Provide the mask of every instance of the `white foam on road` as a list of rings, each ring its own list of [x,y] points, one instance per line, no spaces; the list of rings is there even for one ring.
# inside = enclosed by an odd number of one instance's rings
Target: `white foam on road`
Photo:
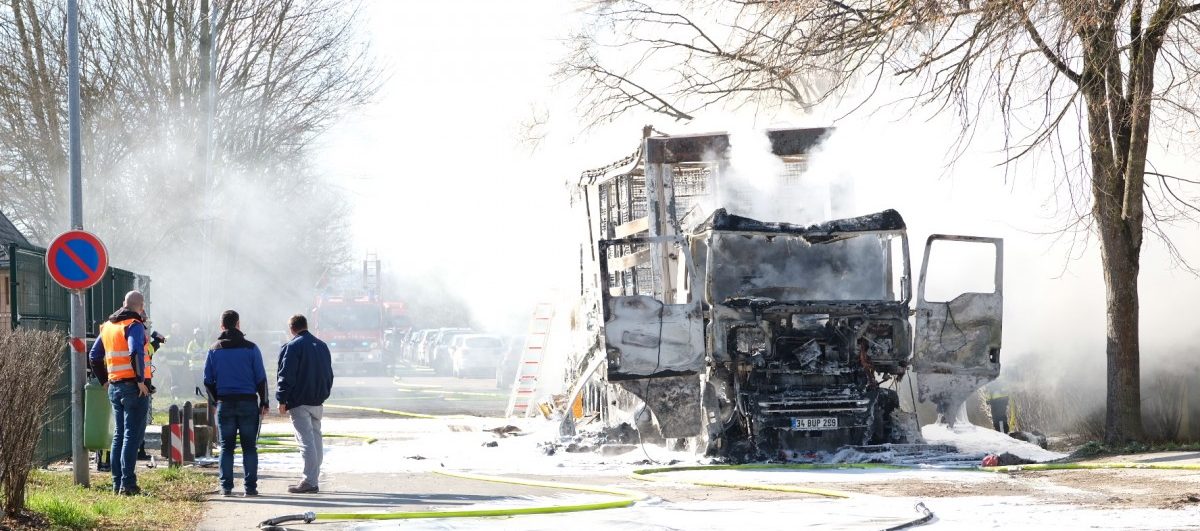
[[[961,454],[1001,454],[1006,452],[1027,459],[1039,462],[1051,461],[1063,458],[1068,454],[1052,452],[1030,443],[1010,437],[1006,434],[967,423],[957,423],[953,427],[943,424],[930,424],[922,428],[922,435],[928,444],[943,444],[955,446]]]
[[[596,452],[568,453],[560,446],[553,455],[546,455],[541,445],[558,440],[558,423],[541,419],[503,419],[476,417],[428,419],[325,419],[324,433],[375,436],[380,440],[372,445],[353,439],[327,439],[324,471],[340,473],[388,473],[419,472],[437,469],[466,470],[482,473],[511,473],[515,471],[531,475],[623,475],[638,467],[667,464],[687,465],[706,464],[712,461],[692,452],[674,452],[653,444],[635,445],[633,451],[619,455],[603,455]],[[952,428],[942,423],[923,427],[922,433],[928,443],[950,445],[958,448],[959,454],[938,457],[943,461],[956,456],[960,462],[975,463],[985,454],[1006,452],[1038,462],[1052,461],[1066,456],[991,430],[968,424],[958,424]],[[260,454],[260,467],[269,470],[294,470],[301,462],[298,454]],[[863,454],[857,457],[844,455],[848,451],[837,454],[837,462],[874,461],[909,462],[888,453]],[[501,437],[487,430],[512,425],[521,430],[522,435]],[[282,433],[281,429],[273,427],[270,433]]]
[[[546,455],[539,445],[558,439],[558,423],[538,419],[505,419],[466,417],[431,419],[325,419],[322,431],[327,434],[369,435],[380,439],[372,445],[352,439],[326,438],[322,471],[329,473],[392,473],[425,472],[438,469],[461,470],[482,473],[519,473],[527,475],[564,476],[626,475],[636,467],[658,463],[701,464],[709,461],[693,453],[669,451],[656,445],[640,446],[631,452],[616,456],[606,456],[595,452],[569,453],[560,448],[552,455]],[[299,453],[259,454],[259,465],[262,470],[293,471],[302,468]],[[501,437],[487,430],[509,425],[520,427],[522,435]]]

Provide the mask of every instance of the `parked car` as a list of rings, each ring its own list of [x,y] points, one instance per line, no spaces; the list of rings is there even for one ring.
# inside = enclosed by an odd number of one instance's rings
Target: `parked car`
[[[471,330],[464,328],[439,328],[431,331],[423,337],[421,342],[417,349],[417,363],[427,366],[433,367],[435,358],[434,351],[444,335],[450,332],[466,333]]]
[[[407,340],[403,343],[402,352],[402,358],[411,363],[415,363],[418,361],[419,347],[428,335],[435,331],[435,329],[422,329],[414,332],[408,336]]]
[[[448,375],[452,373],[452,368],[450,345],[451,341],[457,336],[474,333],[471,329],[461,328],[451,329],[447,328],[440,331],[429,345],[426,351],[429,366],[434,369],[436,375]]]
[[[481,334],[466,334],[457,336],[452,340],[450,357],[452,373],[457,377],[462,378],[468,377],[481,378],[494,375],[504,355],[506,348],[503,338],[497,335]]]

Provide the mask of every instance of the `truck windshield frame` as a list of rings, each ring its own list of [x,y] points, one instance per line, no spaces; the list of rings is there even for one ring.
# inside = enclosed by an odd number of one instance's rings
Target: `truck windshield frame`
[[[912,292],[907,235],[905,230],[853,231],[810,240],[798,233],[745,230],[710,229],[707,241],[705,292],[711,302],[722,305],[732,300],[772,300],[780,302],[804,302],[833,303],[868,302],[909,304]],[[893,263],[898,254],[902,264]],[[895,240],[899,241],[900,249],[894,249]]]

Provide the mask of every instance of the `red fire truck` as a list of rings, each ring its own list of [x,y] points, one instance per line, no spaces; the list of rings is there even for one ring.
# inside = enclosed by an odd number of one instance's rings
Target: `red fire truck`
[[[310,325],[316,335],[328,344],[335,371],[360,372],[382,374],[386,363],[383,348],[384,331],[387,326],[383,303],[368,296],[354,298],[342,297],[327,297],[320,300],[312,312]]]

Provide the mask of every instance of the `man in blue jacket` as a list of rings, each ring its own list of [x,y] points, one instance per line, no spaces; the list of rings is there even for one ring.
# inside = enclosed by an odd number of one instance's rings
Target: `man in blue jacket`
[[[262,417],[269,411],[266,376],[261,353],[255,344],[247,340],[240,330],[240,317],[236,311],[228,310],[221,315],[221,335],[208,352],[204,370],[204,384],[210,396],[216,400],[221,449],[219,477],[223,496],[231,496],[234,482],[233,461],[237,437],[240,437],[246,496],[257,496],[257,439]]]
[[[302,315],[293,315],[289,321],[289,329],[294,338],[281,348],[278,364],[277,397],[280,414],[289,414],[293,425],[304,461],[304,478],[300,483],[288,488],[289,493],[319,493],[319,477],[323,454],[321,423],[323,412],[323,403],[330,395],[334,375],[332,370],[330,353],[326,344],[307,331],[307,319]]]

